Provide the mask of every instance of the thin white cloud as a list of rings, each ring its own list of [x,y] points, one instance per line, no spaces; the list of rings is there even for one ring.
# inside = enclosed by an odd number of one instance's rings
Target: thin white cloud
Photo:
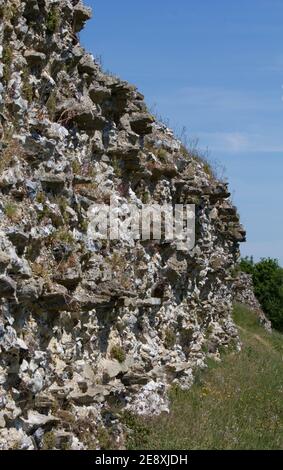
[[[187,128],[197,137],[202,148],[206,147],[213,152],[229,152],[233,153],[256,152],[283,152],[283,140],[281,127],[274,123],[272,119],[273,112],[276,117],[278,112],[283,112],[283,105],[282,100],[283,90],[279,89],[263,95],[258,92],[250,90],[236,90],[213,87],[201,87],[189,86],[167,95],[156,100],[164,107],[169,107],[181,113],[185,112],[190,124]],[[205,130],[206,117],[208,119],[210,130]],[[213,125],[213,116],[217,117],[217,125]],[[237,123],[237,128],[233,130],[233,122]],[[202,128],[198,131],[198,127],[203,124]],[[198,121],[197,128],[194,121]],[[269,118],[265,118],[268,114]]]
[[[281,95],[281,90],[271,90],[269,95],[265,95],[251,91],[252,90],[246,91],[230,89],[223,89],[215,87],[201,87],[189,86],[181,89],[158,100],[164,104],[170,104],[174,103],[175,105],[195,107],[199,109],[204,107],[211,112],[211,109],[224,111],[227,110],[230,112],[235,111],[255,111],[280,108],[282,104],[280,99]]]
[[[283,152],[283,139],[280,141],[273,136],[269,136],[260,134],[256,134],[236,132],[199,132],[198,134],[201,147],[206,146],[212,151],[237,153],[250,152]]]

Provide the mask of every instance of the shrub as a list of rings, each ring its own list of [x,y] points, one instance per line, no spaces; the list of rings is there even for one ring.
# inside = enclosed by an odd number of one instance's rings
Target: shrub
[[[32,271],[35,276],[43,278],[46,284],[46,285],[50,285],[51,281],[50,276],[50,266],[46,265],[46,263],[42,264],[44,263],[33,262],[31,265]]]
[[[10,5],[4,4],[6,5],[0,5],[0,16],[1,20],[4,20],[8,22],[10,21],[14,25],[14,21],[18,18],[20,9],[20,0],[14,0]]]
[[[278,261],[274,259],[263,259],[255,264],[252,258],[246,258],[241,261],[240,266],[241,270],[252,275],[254,286],[255,295],[261,304],[264,311],[267,316],[271,321],[273,327],[279,330],[283,331],[283,270],[279,265]]]
[[[62,273],[66,272],[69,268],[73,268],[77,266],[77,258],[74,254],[70,254],[66,259],[61,260],[57,267],[57,271],[60,273]]]
[[[100,426],[97,431],[97,438],[99,442],[99,445],[102,450],[109,450],[113,447],[112,443],[113,444],[111,436],[108,430],[104,427]]]
[[[80,162],[76,159],[77,160],[73,160],[71,166],[72,166],[72,170],[75,175],[80,175],[82,172],[82,167]]]
[[[36,201],[40,204],[44,204],[46,201],[46,196],[44,192],[43,191],[39,191],[36,196]]]
[[[66,212],[67,207],[68,209],[68,200],[63,196],[57,196],[54,200],[55,204],[57,204],[58,205],[61,212],[64,218],[65,219],[67,215]]]
[[[53,90],[47,99],[46,106],[50,120],[54,120],[55,118],[57,101],[56,96],[56,94]]]
[[[119,161],[116,157],[114,158],[113,158],[111,163],[115,174],[119,179],[122,175],[122,169]]]
[[[56,446],[56,440],[55,435],[53,431],[48,431],[44,436],[42,442],[42,450],[53,450]]]
[[[246,257],[242,259],[240,263],[240,270],[248,274],[250,274],[252,275],[254,271],[254,264],[253,257]]]
[[[125,351],[120,347],[120,346],[116,345],[112,347],[111,352],[111,356],[112,358],[117,360],[118,362],[122,363],[125,361],[126,357]]]
[[[2,63],[3,61],[3,81],[6,83],[8,83],[10,79],[11,73],[11,68],[13,56],[13,52],[11,47],[8,45],[6,45],[3,50]]]
[[[75,241],[73,236],[72,232],[69,231],[67,227],[63,227],[59,229],[53,234],[53,236],[54,240],[72,245],[73,245]]]
[[[150,194],[148,191],[146,191],[142,193],[141,198],[143,204],[148,204],[150,200],[151,195]]]
[[[29,78],[29,71],[27,67],[23,69],[22,78],[22,89],[23,97],[29,102],[27,103],[32,103],[33,99],[34,92],[33,91],[33,85],[30,83]]]
[[[6,131],[3,139],[2,140],[3,149],[1,153],[0,166],[0,174],[11,165],[12,161],[15,156],[21,158],[25,157],[25,153],[23,148],[19,142],[15,139]],[[14,131],[10,131],[11,133]]]
[[[127,435],[126,446],[128,450],[132,450],[138,448],[144,448],[145,445],[148,444],[149,436],[150,432],[149,429],[144,421],[138,417],[134,416],[131,412],[125,410],[121,416],[122,423],[126,426],[128,430]]]
[[[86,233],[88,230],[88,226],[89,224],[87,219],[81,219],[80,224],[80,228],[82,232]]]
[[[164,344],[167,350],[168,349],[172,349],[176,342],[176,335],[174,331],[173,331],[169,328],[167,328],[165,332],[165,335]]]
[[[9,219],[14,222],[16,222],[18,221],[20,217],[20,213],[18,209],[17,205],[11,202],[7,202],[4,207],[4,212]]]
[[[51,34],[58,32],[60,25],[60,13],[58,7],[54,6],[53,6],[49,12],[47,17],[46,26],[47,32]]]

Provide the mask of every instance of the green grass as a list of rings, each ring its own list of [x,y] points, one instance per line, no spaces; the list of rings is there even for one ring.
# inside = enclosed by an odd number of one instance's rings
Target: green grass
[[[283,335],[276,332],[269,334],[260,326],[254,313],[242,306],[236,305],[234,311],[234,318],[238,326],[243,347],[240,353],[228,353],[223,356],[221,364],[209,360],[209,366],[206,371],[201,373],[194,385],[189,391],[182,391],[176,388],[171,391],[171,413],[154,419],[149,422],[140,420],[147,428],[146,437],[142,443],[131,438],[128,443],[128,447],[134,449],[166,450],[217,449],[268,449],[282,449],[283,444]]]
[[[20,216],[17,205],[11,202],[7,202],[4,207],[4,212],[9,219],[14,222],[17,222]]]
[[[13,51],[10,45],[4,45],[3,52],[2,63],[3,61],[3,81],[7,84],[9,81],[11,77],[11,68],[13,57]]]
[[[122,348],[118,345],[116,345],[112,347],[111,352],[111,356],[112,358],[117,360],[118,362],[122,363],[124,362],[126,358],[126,354]]]
[[[60,25],[60,20],[61,22],[60,16],[60,12],[58,8],[59,7],[53,6],[49,12],[47,17],[46,24],[46,28],[48,32],[48,33],[52,34],[59,31]]]

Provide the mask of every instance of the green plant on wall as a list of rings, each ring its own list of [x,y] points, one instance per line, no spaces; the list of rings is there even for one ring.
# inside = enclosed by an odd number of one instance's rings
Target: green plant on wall
[[[112,347],[111,352],[111,356],[112,358],[117,360],[118,362],[122,363],[125,361],[126,357],[125,351],[118,345],[116,345]]]
[[[29,80],[29,71],[27,67],[23,69],[22,76],[22,90],[23,96],[30,104],[33,100],[33,87]]]
[[[56,98],[56,94],[53,90],[49,96],[47,102],[46,101],[46,106],[48,113],[50,119],[53,120],[55,119],[56,107],[57,102]]]
[[[9,45],[5,45],[3,49],[2,61],[3,63],[3,80],[6,84],[9,82],[11,75],[11,68],[13,56],[13,52],[11,47]]]
[[[53,6],[49,12],[47,17],[46,26],[47,32],[51,34],[58,32],[58,31],[60,27],[60,13],[58,7],[54,6]]]

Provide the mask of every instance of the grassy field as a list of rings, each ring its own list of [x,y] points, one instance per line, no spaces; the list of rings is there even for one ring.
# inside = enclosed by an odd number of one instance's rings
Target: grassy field
[[[167,450],[214,449],[283,449],[283,335],[276,332],[269,334],[260,326],[254,314],[242,306],[235,306],[234,316],[243,344],[242,352],[225,354],[221,363],[210,361],[208,369],[200,374],[191,390],[187,391],[175,390],[171,392],[172,407],[170,415],[158,417],[150,422],[134,418],[131,424],[133,432],[128,441],[128,448],[133,449]]]

